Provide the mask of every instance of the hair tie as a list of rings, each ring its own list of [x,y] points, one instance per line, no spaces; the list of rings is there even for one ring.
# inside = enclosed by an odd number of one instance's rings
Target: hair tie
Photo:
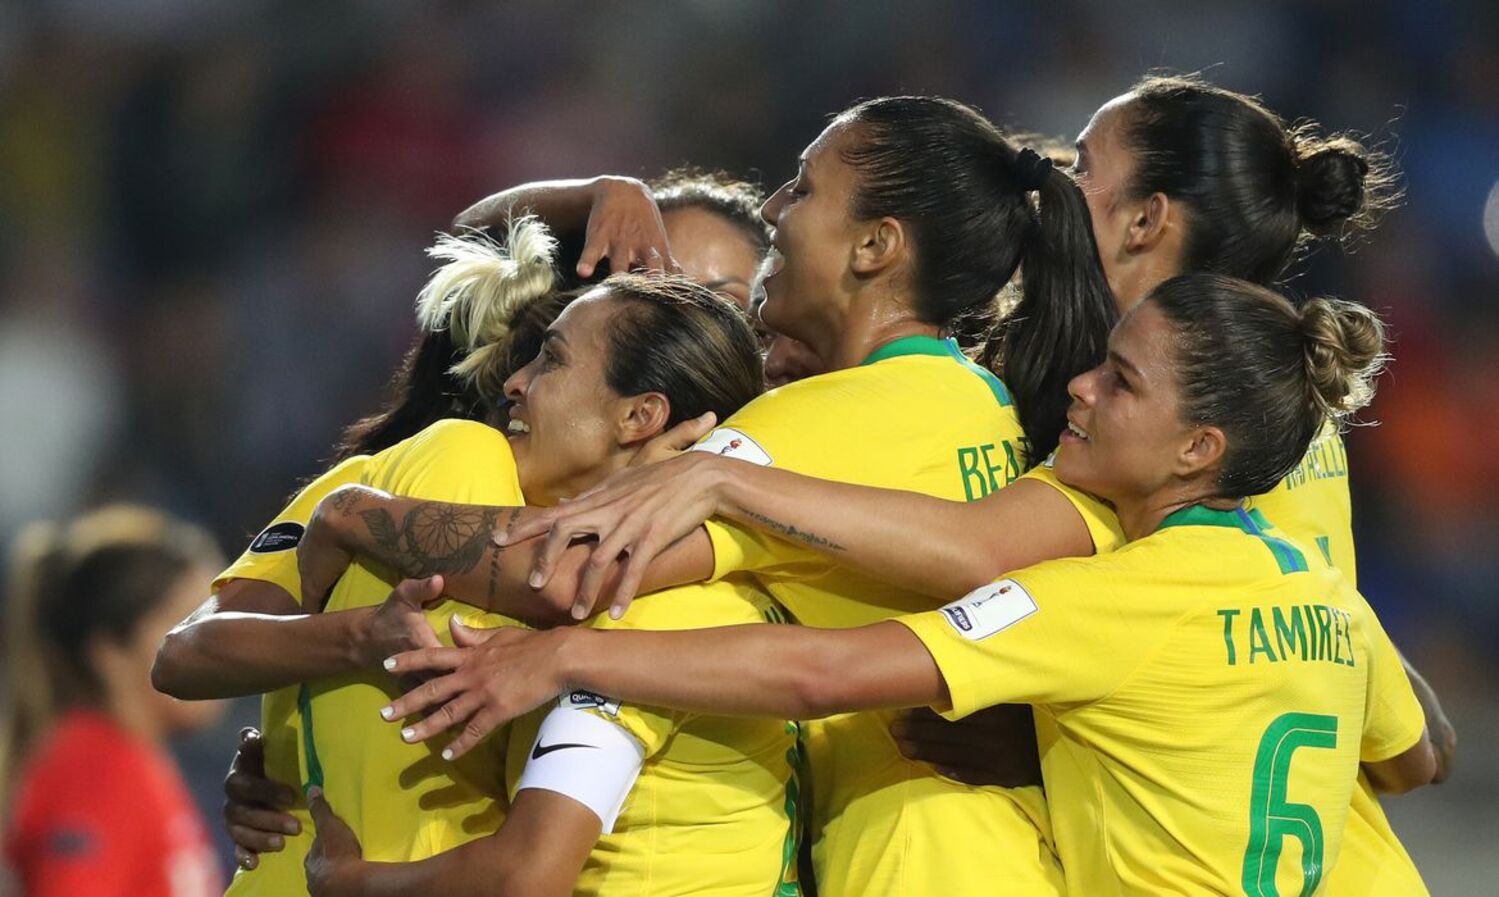
[[[1025,191],[1036,191],[1042,188],[1047,178],[1054,169],[1054,164],[1051,159],[1040,155],[1032,149],[1027,147],[1018,152],[1015,162],[1015,171],[1020,188]]]

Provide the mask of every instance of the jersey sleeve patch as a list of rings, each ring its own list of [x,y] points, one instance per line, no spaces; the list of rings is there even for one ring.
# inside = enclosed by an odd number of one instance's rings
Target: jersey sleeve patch
[[[980,588],[961,599],[945,606],[940,610],[953,628],[966,639],[977,641],[993,635],[1036,613],[1038,606],[1028,592],[1017,581],[1005,579]]]
[[[280,552],[296,548],[304,535],[305,530],[302,524],[292,521],[287,521],[270,526],[259,534],[251,543],[248,550],[254,553],[264,554]]]
[[[762,466],[770,466],[773,462],[771,456],[757,443],[743,432],[733,428],[723,427],[715,430],[697,444],[692,447],[692,451],[710,452],[722,456],[734,458]]]
[[[586,690],[576,689],[562,695],[559,704],[560,708],[568,709],[587,710],[591,709],[612,716],[618,716],[620,708],[620,702]]]

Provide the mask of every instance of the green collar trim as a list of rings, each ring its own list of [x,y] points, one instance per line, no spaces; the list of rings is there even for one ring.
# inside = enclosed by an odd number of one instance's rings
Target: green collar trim
[[[893,357],[922,355],[927,356],[949,357],[957,361],[983,380],[1003,408],[1013,405],[1013,398],[1006,385],[991,371],[975,363],[962,352],[953,338],[941,339],[921,334],[898,339],[884,345],[874,351],[859,366],[867,366]]]
[[[1258,509],[1248,510],[1241,506],[1228,510],[1217,510],[1198,505],[1192,505],[1172,513],[1160,525],[1160,529],[1175,526],[1213,526],[1237,529],[1262,541],[1274,556],[1282,574],[1307,571],[1308,567],[1303,553],[1291,543],[1265,532],[1271,526]]]
[[[873,352],[862,362],[861,366],[869,365],[890,358],[911,355],[944,356],[949,354],[947,341],[934,337],[922,335],[915,335],[897,339],[880,347]]]

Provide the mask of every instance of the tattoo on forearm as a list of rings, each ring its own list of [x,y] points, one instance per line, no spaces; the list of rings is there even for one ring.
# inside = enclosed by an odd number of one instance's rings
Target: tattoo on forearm
[[[753,511],[745,510],[746,516],[772,533],[787,540],[796,541],[816,549],[832,552],[841,552],[846,550],[844,546],[830,539],[817,534],[797,528],[793,525],[781,522]]]
[[[491,543],[486,546],[490,556],[489,579],[488,583],[487,596],[489,606],[493,609],[498,592],[500,573],[499,559],[504,547]],[[521,512],[522,508],[513,508],[508,516],[504,529],[507,534],[512,530]]]
[[[438,502],[420,502],[406,513],[399,525],[388,511],[382,508],[363,511],[359,515],[365,523],[375,548],[373,554],[379,561],[395,568],[404,576],[418,578],[438,574],[468,573],[473,570],[484,556],[501,509],[468,507]]]

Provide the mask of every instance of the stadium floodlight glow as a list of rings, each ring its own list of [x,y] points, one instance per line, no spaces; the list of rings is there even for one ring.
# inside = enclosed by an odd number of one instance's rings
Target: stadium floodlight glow
[[[1496,181],[1489,193],[1484,207],[1483,218],[1483,228],[1489,247],[1499,257],[1499,181]]]

